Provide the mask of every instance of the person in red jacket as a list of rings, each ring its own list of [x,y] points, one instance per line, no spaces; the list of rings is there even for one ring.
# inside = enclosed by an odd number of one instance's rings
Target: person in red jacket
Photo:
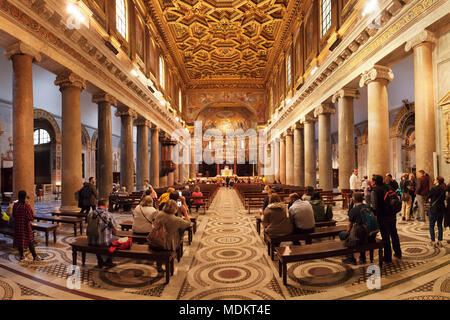
[[[195,205],[196,209],[196,211],[197,213],[199,208],[203,203],[203,198],[202,200],[203,195],[201,191],[200,193],[200,189],[197,185],[194,189],[194,192],[192,193],[193,205]]]
[[[430,176],[423,170],[419,170],[419,171],[416,188],[416,195],[418,206],[418,213],[417,220],[420,221],[425,221],[425,217],[424,204],[428,196],[428,195],[430,188]]]

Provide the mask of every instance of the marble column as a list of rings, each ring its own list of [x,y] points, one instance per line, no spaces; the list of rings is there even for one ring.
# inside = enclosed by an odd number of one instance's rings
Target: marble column
[[[305,179],[304,172],[305,174],[304,163],[304,141],[303,128],[303,124],[296,123],[294,127],[294,186],[305,186]]]
[[[378,65],[375,65],[373,68],[363,73],[360,80],[360,87],[367,86],[368,98],[368,173],[370,177],[374,174],[378,174],[383,176],[390,171],[389,124],[388,97],[387,84],[393,80],[394,76],[390,68]]]
[[[167,176],[167,186],[173,186],[175,183],[174,179],[175,175],[175,171],[170,171]],[[174,145],[173,144],[169,144],[166,148],[167,155],[166,160],[172,161],[171,158],[172,153]],[[176,164],[175,167],[176,169]]]
[[[302,121],[304,125],[304,145],[305,165],[304,163],[305,171],[305,186],[309,186],[316,187],[316,167],[315,152],[316,148],[315,133],[315,123],[316,119],[309,115],[304,116]]]
[[[329,103],[323,103],[313,111],[316,118],[318,117],[318,145],[319,150],[318,154],[319,158],[319,188],[325,191],[333,190],[332,171],[331,141],[330,122],[330,115],[336,113],[333,104]]]
[[[286,140],[285,145],[286,149],[285,153],[286,157],[286,184],[289,185],[294,185],[294,149],[293,134],[293,130],[289,128],[286,132]]]
[[[121,130],[120,151],[121,155],[120,160],[120,172],[121,186],[125,186],[129,193],[133,192],[135,188],[134,185],[134,168],[133,135],[133,119],[137,118],[136,112],[129,108],[125,106],[120,106],[118,110],[115,115],[121,117]]]
[[[144,189],[144,181],[149,179],[149,156],[148,143],[149,145],[148,137],[149,129],[151,125],[150,121],[143,118],[138,118],[134,123],[137,127],[137,146],[136,169],[136,190],[140,191]]]
[[[61,211],[79,211],[78,204],[74,194],[82,187],[82,154],[81,121],[81,93],[86,87],[85,80],[73,73],[69,72],[57,76],[54,84],[59,86],[62,94],[62,184]]]
[[[280,148],[279,153],[280,157],[279,159],[280,166],[279,164],[280,170],[280,179],[282,184],[286,184],[286,135],[284,134],[283,133],[280,137]]]
[[[190,155],[189,174],[189,178],[193,180],[197,179],[196,178],[196,173],[195,154],[195,142],[194,137],[195,136],[191,135],[191,139],[190,148],[189,153],[190,151]]]
[[[414,56],[414,81],[415,103],[415,125],[416,167],[418,171],[423,170],[432,177],[434,177],[433,154],[436,150],[435,121],[434,90],[433,64],[432,60],[433,50],[433,45],[436,41],[434,34],[428,30],[424,30],[406,42],[405,50],[409,51],[412,47]]]
[[[354,98],[359,99],[359,93],[357,89],[344,88],[335,93],[332,98],[333,103],[338,102],[338,152],[339,174],[339,189],[350,189],[350,185],[349,180],[355,166],[355,151],[354,128],[354,117],[353,102]]]
[[[98,171],[97,183],[98,189],[98,198],[108,199],[112,190],[113,182],[112,155],[112,128],[111,109],[111,105],[117,106],[117,100],[112,96],[105,93],[99,93],[94,95],[92,101],[98,104],[98,157],[97,161],[99,170]]]
[[[160,188],[159,181],[160,183],[159,176],[159,130],[156,126],[152,126],[151,129],[151,175],[152,179],[151,183],[153,188]]]
[[[5,54],[5,58],[12,61],[13,69],[13,168],[13,198],[17,200],[18,191],[25,190],[29,198],[30,205],[34,210],[34,199],[35,195],[34,180],[34,141],[33,137],[34,133],[34,124],[32,66],[33,60],[38,62],[42,59],[39,53],[21,42],[18,42],[8,48]]]
[[[278,183],[280,180],[280,140],[279,138],[275,138],[273,141],[273,148],[272,148],[274,156],[274,173],[275,179]]]

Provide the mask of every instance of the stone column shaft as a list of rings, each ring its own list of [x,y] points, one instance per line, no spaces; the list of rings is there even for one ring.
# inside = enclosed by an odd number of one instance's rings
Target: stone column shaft
[[[167,176],[167,186],[172,186],[174,185],[174,181],[175,171],[170,171]],[[167,155],[166,160],[171,160],[171,157],[173,149],[173,145],[168,145],[166,148]]]
[[[407,42],[405,49],[409,51],[412,47],[414,55],[414,78],[415,100],[415,108],[416,166],[417,170],[423,170],[432,177],[434,176],[433,158],[433,154],[436,150],[434,92],[433,70],[432,57],[433,49],[432,51],[433,44],[436,40],[433,33],[427,30],[424,30]]]
[[[132,109],[123,108],[117,112],[116,115],[121,117],[121,138],[120,143],[121,155],[120,160],[121,170],[120,175],[121,181],[121,185],[126,187],[127,191],[131,193],[134,191],[134,163],[133,140],[133,118],[136,118],[136,114]]]
[[[280,140],[279,138],[275,138],[274,140],[273,147],[274,160],[274,173],[276,181],[279,182],[280,180]]]
[[[305,173],[304,164],[304,139],[302,125],[298,124],[295,126],[294,133],[294,186],[305,186],[305,180],[304,171]]]
[[[279,159],[280,167],[280,179],[282,184],[286,184],[286,138],[287,137],[283,136],[281,137],[280,138],[280,153],[279,151],[280,157],[280,161]]]
[[[196,173],[195,154],[194,138],[192,134],[191,136],[190,153],[190,159],[189,172],[189,176],[192,180],[196,179]]]
[[[160,187],[159,182],[160,184],[159,175],[159,131],[156,127],[152,127],[151,130],[151,174],[152,180],[151,185],[152,183],[153,188],[158,188]]]
[[[136,172],[136,190],[139,191],[143,190],[144,186],[144,181],[149,179],[149,164],[148,135],[150,123],[148,120],[143,119],[139,119],[134,123],[137,127],[137,149]]]
[[[116,99],[109,95],[104,93],[94,95],[93,102],[98,103],[98,169],[99,167],[97,181],[99,199],[102,198],[108,199],[111,191],[112,191],[113,180],[112,157],[112,129],[111,108],[111,104],[117,105]]]
[[[388,97],[387,86],[389,82],[393,80],[393,73],[389,68],[382,66],[375,65],[373,68],[363,73],[360,82],[361,87],[367,84],[368,100],[368,173],[370,177],[374,174],[378,174],[383,176],[390,171],[389,128]]]
[[[294,150],[293,133],[291,129],[288,129],[287,133],[286,134],[286,153],[285,151],[286,157],[286,184],[289,185],[294,185]]]
[[[319,153],[318,151],[319,159],[319,188],[325,191],[333,190],[332,173],[331,144],[330,119],[330,115],[335,113],[334,106],[328,103],[322,103],[319,107],[315,109],[315,115],[318,116],[319,136]]]
[[[77,75],[73,73],[58,75],[55,81],[55,85],[59,85],[62,96],[62,184],[61,211],[75,211],[79,210],[78,203],[75,198],[75,194],[82,186],[82,158],[81,123],[81,105],[80,103],[82,90],[86,88],[85,81]]]
[[[339,189],[350,189],[350,177],[355,167],[355,153],[354,130],[354,121],[353,98],[359,98],[359,92],[355,89],[340,89],[333,97],[333,103],[337,101],[338,103],[338,152],[339,156],[338,160],[339,164]]]
[[[315,147],[316,143],[315,142],[315,122],[314,118],[308,116],[304,122],[304,138],[305,140],[304,145],[305,149],[304,153],[305,157],[305,186],[309,186],[316,187],[316,174]]]
[[[25,45],[20,41],[8,48],[5,54],[5,58],[12,60],[13,70],[13,171],[13,198],[17,199],[19,190],[25,190],[29,199],[30,206],[34,209],[34,199],[35,195],[34,182],[34,165],[34,141],[33,137],[34,131],[34,117],[32,67],[33,60],[40,61],[41,57],[38,52]]]

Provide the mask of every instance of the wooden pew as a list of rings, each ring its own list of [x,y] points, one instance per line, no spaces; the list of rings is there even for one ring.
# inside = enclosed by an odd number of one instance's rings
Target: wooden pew
[[[62,216],[65,217],[69,217],[84,218],[87,223],[87,213],[80,213],[79,211],[69,212],[65,212],[57,210],[56,211],[51,212],[52,216],[56,216],[58,217]]]
[[[165,265],[166,279],[166,284],[168,284],[170,279],[170,275],[173,275],[174,269],[174,259],[176,255],[176,251],[157,251],[150,249],[148,245],[143,245],[132,243],[131,248],[126,250],[117,250],[112,253],[109,252],[109,247],[89,246],[86,237],[79,237],[71,244],[72,250],[73,265],[77,265],[77,253],[81,251],[82,257],[82,265],[85,266],[86,253],[90,253],[118,257],[122,257],[140,260],[144,260],[155,261]]]
[[[264,238],[266,243],[268,247],[268,254],[273,261],[274,257],[275,248],[280,246],[281,242],[294,241],[310,241],[313,239],[332,237],[338,236],[340,232],[347,230],[347,226],[332,226],[328,227],[316,228],[313,233],[298,234],[294,233],[289,235],[279,237],[269,236],[268,234],[264,234]]]
[[[54,238],[54,243],[56,243],[56,233],[57,225],[50,224],[46,223],[40,223],[32,222],[32,230],[45,232],[46,246],[48,246],[48,236],[50,232],[53,232]],[[12,228],[6,227],[0,227],[0,233],[6,235],[13,237],[14,235],[14,231]]]
[[[121,223],[120,222],[121,230],[125,232],[129,232],[133,235],[135,235],[136,237],[133,236],[133,239],[136,238],[138,240],[142,238],[143,237],[146,239],[146,234],[145,236],[142,236],[142,234],[136,234],[131,232],[133,222],[131,221],[125,221]],[[186,229],[188,232],[188,244],[190,245],[192,242],[193,237],[194,223],[192,223],[191,226]],[[130,235],[126,234],[128,235],[123,234],[125,235],[116,235],[121,237],[130,236]]]
[[[314,227],[319,228],[323,227],[336,226],[337,221],[333,220],[331,220],[329,221],[316,222]],[[256,229],[258,233],[259,235],[261,230],[261,225],[262,221],[261,216],[256,216]]]
[[[83,233],[83,219],[78,217],[72,216],[56,216],[40,215],[36,215],[34,219],[38,222],[42,220],[43,221],[48,221],[54,223],[61,223],[72,224],[74,229],[74,235],[76,238],[77,234],[77,226],[79,225],[81,236]]]
[[[378,239],[375,242],[366,244],[351,248],[345,247],[343,242],[344,241],[312,244],[305,246],[296,246],[276,247],[276,253],[278,260],[279,272],[279,276],[283,278],[283,284],[287,286],[287,263],[318,259],[322,259],[330,257],[342,256],[356,252],[365,251],[372,251],[378,249],[379,253],[379,266],[381,271],[383,263],[383,241]]]

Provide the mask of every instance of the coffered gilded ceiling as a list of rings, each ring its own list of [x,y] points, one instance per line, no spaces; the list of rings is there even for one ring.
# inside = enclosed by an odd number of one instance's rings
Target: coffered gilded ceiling
[[[186,76],[191,87],[200,84],[206,87],[212,87],[216,84],[227,82],[231,84],[247,86],[251,83],[255,86],[262,85],[270,58],[283,30],[283,20],[289,9],[289,3],[295,0],[159,0],[146,2],[151,6],[158,6],[158,10],[153,11],[159,16],[160,28],[167,32],[166,36],[169,46],[176,52],[172,52],[180,65],[181,72]]]

